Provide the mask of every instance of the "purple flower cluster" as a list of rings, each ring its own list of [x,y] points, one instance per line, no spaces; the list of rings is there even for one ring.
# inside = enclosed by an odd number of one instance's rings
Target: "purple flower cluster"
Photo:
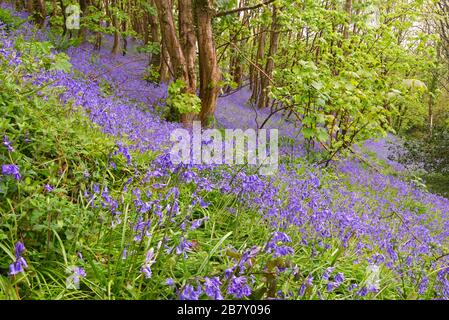
[[[76,266],[75,266],[68,268],[67,272],[69,275],[66,280],[66,285],[67,289],[79,289],[80,283],[80,279],[86,277],[87,273],[85,272],[84,268]]]
[[[250,296],[252,291],[250,287],[247,283],[247,277],[243,276],[238,277],[234,276],[231,278],[231,282],[227,290],[227,293],[234,296],[235,298],[239,299]]]
[[[286,234],[282,232],[275,232],[272,237],[270,241],[267,244],[266,249],[269,253],[273,251],[274,251],[273,256],[276,257],[289,255],[293,255],[294,254],[294,250],[290,247],[285,245],[278,245],[278,243],[288,243],[292,242],[291,238]]]
[[[14,149],[8,137],[8,136],[5,135],[3,141],[3,145],[7,148],[8,152],[14,152]]]
[[[16,260],[9,266],[9,274],[11,275],[15,275],[24,272],[24,269],[28,268],[28,265],[26,261],[22,256],[23,251],[25,250],[25,245],[21,242],[17,242],[15,246],[15,256]]]
[[[340,272],[339,272],[334,276],[333,281],[329,281],[326,288],[328,292],[331,292],[337,288],[343,283],[345,279],[344,275]]]
[[[186,285],[180,294],[180,300],[198,300],[200,295],[203,293],[201,286],[197,286],[196,290],[192,285]]]
[[[219,278],[220,277],[215,277],[211,278],[205,277],[205,282],[204,286],[205,290],[204,290],[207,296],[215,300],[223,300],[223,297],[221,293],[221,289],[220,289],[222,284]]]
[[[21,179],[21,175],[18,166],[13,164],[5,164],[3,165],[2,166],[2,174],[5,175],[13,176],[16,180],[20,180]]]
[[[155,257],[154,250],[152,247],[147,253],[144,264],[143,265],[141,269],[141,271],[147,279],[152,277],[152,273],[151,266],[156,262]]]

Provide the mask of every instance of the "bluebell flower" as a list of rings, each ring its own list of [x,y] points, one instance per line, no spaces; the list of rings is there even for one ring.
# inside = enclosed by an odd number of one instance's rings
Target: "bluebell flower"
[[[154,253],[154,248],[152,248],[147,252],[146,257],[144,263],[141,269],[141,271],[145,276],[146,279],[151,278],[152,274],[151,266],[156,262],[155,256]]]
[[[232,276],[233,276],[235,270],[235,266],[234,268],[229,268],[225,270],[225,275],[226,279],[228,279]]]
[[[208,220],[210,218],[206,217],[203,217],[205,218],[194,220],[196,221],[193,221],[191,225],[190,230],[194,230],[201,226],[203,223],[203,222]]]
[[[221,293],[220,288],[222,284],[219,278],[220,277],[215,277],[211,278],[205,277],[205,285],[204,283],[205,290],[204,290],[207,296],[216,300],[223,300],[223,297]]]
[[[87,275],[85,271],[82,267],[74,266],[67,268],[66,274],[67,273],[69,274],[67,278],[66,279],[66,288],[69,289],[79,289],[80,283],[80,279],[86,277]]]
[[[8,152],[14,152],[14,148],[11,145],[11,143],[8,137],[5,134],[3,141],[3,145],[7,148]]]
[[[358,296],[363,297],[367,295],[368,293],[368,289],[365,287],[364,287],[360,289],[357,293]]]
[[[290,247],[286,246],[279,246],[281,247],[277,247],[274,249],[274,253],[273,256],[276,257],[284,256],[288,255],[292,255],[294,254],[294,250]]]
[[[15,248],[15,256],[16,260],[9,266],[9,274],[12,275],[16,275],[16,274],[24,272],[24,269],[28,268],[28,265],[26,261],[22,256],[22,254],[25,249],[25,247],[23,243],[19,241],[19,242],[16,243]]]
[[[327,281],[328,280],[330,276],[333,272],[335,268],[333,267],[328,267],[323,274],[322,279]]]
[[[16,258],[19,258],[25,249],[25,247],[23,243],[19,241],[19,242],[16,243],[15,248],[15,254]]]
[[[16,275],[16,274],[24,272],[24,269],[28,268],[28,265],[26,261],[23,257],[19,257],[14,263],[10,264],[9,269],[9,274],[12,275]]]
[[[146,279],[151,278],[152,274],[151,266],[147,264],[146,263],[143,267],[142,265],[141,271],[145,276]]]
[[[335,275],[334,280],[335,282],[340,284],[340,283],[344,282],[345,278],[343,274],[344,273],[338,272],[336,276]]]
[[[307,288],[307,287],[304,283],[302,284],[301,285],[298,291],[299,297],[303,297]]]
[[[183,237],[181,237],[181,239],[179,243],[175,248],[175,252],[178,256],[179,255],[183,254],[186,259],[187,257],[187,252],[189,252],[193,246],[193,243],[187,240]]]
[[[427,290],[429,283],[429,279],[426,277],[424,277],[420,282],[418,288],[419,295],[420,294],[424,294]]]
[[[301,297],[303,296],[305,292],[308,287],[312,287],[313,283],[314,276],[308,276],[301,285],[299,291],[299,296]]]
[[[196,290],[195,289],[194,287],[190,285],[186,285],[182,291],[180,295],[180,300],[198,300],[200,295],[202,292],[201,286],[198,286]]]
[[[84,258],[81,251],[77,251],[77,255],[80,260],[83,261],[84,261]]]
[[[228,294],[233,294],[236,298],[240,299],[247,296],[251,295],[251,289],[247,283],[247,280],[245,276],[235,277],[234,275],[233,277],[227,291]]]
[[[327,292],[331,292],[339,286],[339,283],[332,281],[328,282],[328,283],[326,288]]]
[[[20,180],[21,179],[21,175],[18,166],[13,164],[4,164],[6,165],[2,165],[2,174],[4,175],[8,175],[13,176],[16,180]]]
[[[348,290],[351,291],[357,288],[359,286],[357,284],[353,283],[352,285],[351,283],[348,287]]]
[[[207,203],[206,203],[200,196],[199,201],[199,203],[202,208],[206,208],[210,205]]]
[[[78,277],[86,277],[87,274],[86,274],[85,270],[81,267],[75,267],[74,272]]]

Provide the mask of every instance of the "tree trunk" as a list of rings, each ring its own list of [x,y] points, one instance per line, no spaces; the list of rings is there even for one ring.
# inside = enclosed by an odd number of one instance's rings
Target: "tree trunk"
[[[63,0],[59,0],[59,3],[60,5],[63,18],[63,30],[62,37],[64,38],[67,32],[66,21],[67,23],[67,18],[65,10],[67,8],[64,5],[64,4]]]
[[[167,83],[170,79],[170,69],[171,67],[170,58],[167,50],[165,44],[162,43],[161,47],[161,51],[160,68],[159,67],[160,73],[160,81],[163,83]]]
[[[38,9],[35,13],[35,19],[41,28],[44,27],[45,23],[46,15],[47,15],[44,0],[36,0],[37,8]],[[31,9],[33,6],[33,1],[29,1],[29,6],[30,4],[31,3]],[[28,8],[29,9],[30,7],[28,7]]]
[[[195,70],[196,50],[196,39],[194,26],[193,13],[192,0],[179,0],[178,8],[179,10],[179,26],[180,42],[183,49],[183,53],[186,61],[186,65],[188,70],[188,75],[189,81],[188,86],[189,90],[192,90],[191,93],[195,93],[196,89],[196,74]]]
[[[176,79],[180,79],[184,81],[187,85],[189,83],[188,78],[188,74],[186,62],[180,42],[177,35],[173,14],[172,9],[172,5],[171,0],[155,0],[155,3],[158,10],[158,15],[160,22],[161,31],[162,35],[162,39],[164,43],[170,58],[173,69],[173,74]]]
[[[240,53],[236,48],[239,45],[237,40],[238,38],[238,34],[231,35],[232,48],[230,62],[230,73],[234,82],[238,88],[242,85],[243,70],[243,65]],[[249,15],[250,15],[249,11],[245,11],[242,18],[240,22],[242,26],[241,30],[246,27],[247,29],[249,26],[248,22],[249,20]],[[246,0],[242,0],[239,4],[239,8],[248,6],[250,1]],[[243,40],[239,47],[245,47],[247,43],[247,40]],[[227,91],[231,91],[231,87],[227,87]]]
[[[195,10],[197,21],[197,36],[199,48],[200,89],[201,109],[200,118],[203,126],[209,126],[212,118],[214,115],[220,87],[218,86],[221,79],[221,73],[218,64],[214,39],[213,36],[212,20],[214,16],[214,12],[211,0],[195,0]]]
[[[349,27],[352,14],[352,0],[346,0],[344,9],[347,15],[348,20],[345,22],[343,32],[343,37],[344,39],[348,39],[349,37]]]
[[[154,0],[158,11],[158,15],[160,22],[161,32],[164,45],[170,58],[174,78],[182,80],[185,84],[184,93],[195,93],[195,88],[191,88],[191,77],[189,77],[189,73],[188,64],[181,46],[181,43],[177,35],[174,18],[172,10],[172,3],[168,0]],[[193,118],[191,114],[183,114],[181,117],[181,121],[185,127],[190,127],[192,124]],[[182,17],[185,24],[186,18]],[[172,112],[177,112],[176,110],[172,110]]]
[[[58,16],[57,15],[57,0],[52,0],[52,12],[51,16],[54,17]]]
[[[179,18],[178,16],[180,41],[185,59],[188,75],[188,81],[186,89],[186,92],[192,94],[196,94],[196,72],[195,68],[196,54],[196,40],[194,24],[192,0],[179,0],[178,4]],[[186,124],[192,123],[195,117],[195,114],[191,113],[182,115],[182,122]]]
[[[127,45],[128,45],[128,41],[126,33],[127,29],[127,24],[126,20],[123,20],[122,23],[122,32],[123,30],[122,39],[123,44],[122,49],[122,55],[124,56],[126,55],[128,50]]]
[[[112,19],[112,24],[114,28],[114,39],[113,46],[111,52],[113,54],[118,54],[120,50],[120,25],[117,16],[117,14],[113,11],[118,10],[117,4],[117,0],[112,0],[112,13],[111,11]]]
[[[148,15],[148,19],[151,30],[151,42],[154,43],[160,44],[161,41],[159,31],[159,27],[157,21],[157,16],[153,15]],[[161,63],[161,59],[162,47],[161,45],[159,49],[161,51],[158,53],[153,53],[149,54],[149,61],[150,65],[154,68],[158,68]],[[160,69],[161,78],[162,80],[162,73]],[[152,1],[151,4],[154,5],[154,1]],[[168,68],[166,73],[168,74]]]
[[[102,45],[102,33],[98,31],[95,33],[95,37],[94,50],[100,50]],[[102,11],[102,2],[100,1],[96,2],[92,1],[91,4],[95,6],[95,7],[98,11]],[[99,27],[101,27],[102,22],[101,21],[98,21]]]
[[[261,78],[261,87],[260,98],[258,102],[258,108],[266,108],[269,104],[268,90],[269,80],[267,77],[271,77],[274,69],[274,58],[276,53],[278,49],[279,41],[279,35],[278,10],[276,6],[273,7],[272,23],[270,37],[270,47],[266,65],[265,70],[265,74]]]
[[[33,2],[35,1],[31,0],[27,0],[27,11],[31,14],[33,14],[34,8]]]
[[[81,13],[81,17],[84,18],[88,15],[88,0],[79,0],[79,2]],[[80,29],[79,35],[78,35],[81,42],[84,42],[86,39],[87,34],[87,30],[86,26],[82,22]]]
[[[261,73],[263,60],[264,59],[265,51],[266,37],[267,33],[264,27],[261,28],[258,39],[258,43],[257,52],[255,60],[255,64],[258,68],[251,66],[252,73],[252,93],[251,100],[256,104],[259,100],[260,91],[261,85],[261,80],[263,76],[262,71]]]

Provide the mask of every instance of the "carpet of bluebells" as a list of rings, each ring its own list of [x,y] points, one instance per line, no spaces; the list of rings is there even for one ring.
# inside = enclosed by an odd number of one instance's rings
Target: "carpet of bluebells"
[[[112,56],[107,45],[97,52],[89,43],[67,49],[72,67],[70,72],[49,70],[23,76],[37,88],[46,86],[57,88],[60,105],[79,110],[90,120],[94,129],[106,135],[115,144],[103,173],[83,171],[82,196],[72,201],[88,212],[82,221],[83,230],[74,235],[38,230],[59,244],[51,249],[57,252],[52,261],[41,258],[46,245],[37,243],[29,235],[6,233],[6,209],[20,201],[21,185],[33,177],[30,168],[25,169],[13,161],[19,139],[2,132],[0,179],[19,185],[10,200],[1,199],[0,228],[5,235],[0,238],[0,290],[5,296],[9,284],[24,298],[265,299],[449,299],[449,200],[427,192],[408,180],[399,165],[387,160],[385,140],[367,142],[360,150],[369,149],[385,161],[389,174],[371,168],[356,158],[341,160],[326,168],[306,162],[300,138],[294,147],[282,148],[290,155],[282,157],[278,172],[272,176],[260,176],[254,168],[198,165],[174,165],[169,157],[170,133],[180,124],[165,122],[160,116],[168,86],[150,84],[142,78],[146,62],[144,55],[133,53],[123,56]],[[256,127],[270,111],[256,111],[247,104],[249,94],[245,89],[219,99],[217,110],[217,125],[226,128]],[[23,63],[15,45],[16,38],[47,40],[46,33],[25,22],[17,31],[0,27],[0,65],[15,68]],[[284,122],[276,114],[266,128],[280,128],[280,134],[292,137],[296,129],[293,124]],[[42,193],[49,197],[58,197],[59,184],[43,183]],[[52,91],[38,91],[38,95],[46,100]]]

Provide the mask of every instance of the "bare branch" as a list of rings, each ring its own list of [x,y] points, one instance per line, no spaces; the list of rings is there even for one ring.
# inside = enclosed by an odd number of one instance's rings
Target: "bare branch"
[[[215,17],[220,17],[232,14],[237,13],[244,11],[253,10],[270,4],[274,2],[276,0],[267,0],[266,2],[260,3],[256,5],[251,6],[243,7],[238,8],[227,11],[217,12],[215,15]]]

